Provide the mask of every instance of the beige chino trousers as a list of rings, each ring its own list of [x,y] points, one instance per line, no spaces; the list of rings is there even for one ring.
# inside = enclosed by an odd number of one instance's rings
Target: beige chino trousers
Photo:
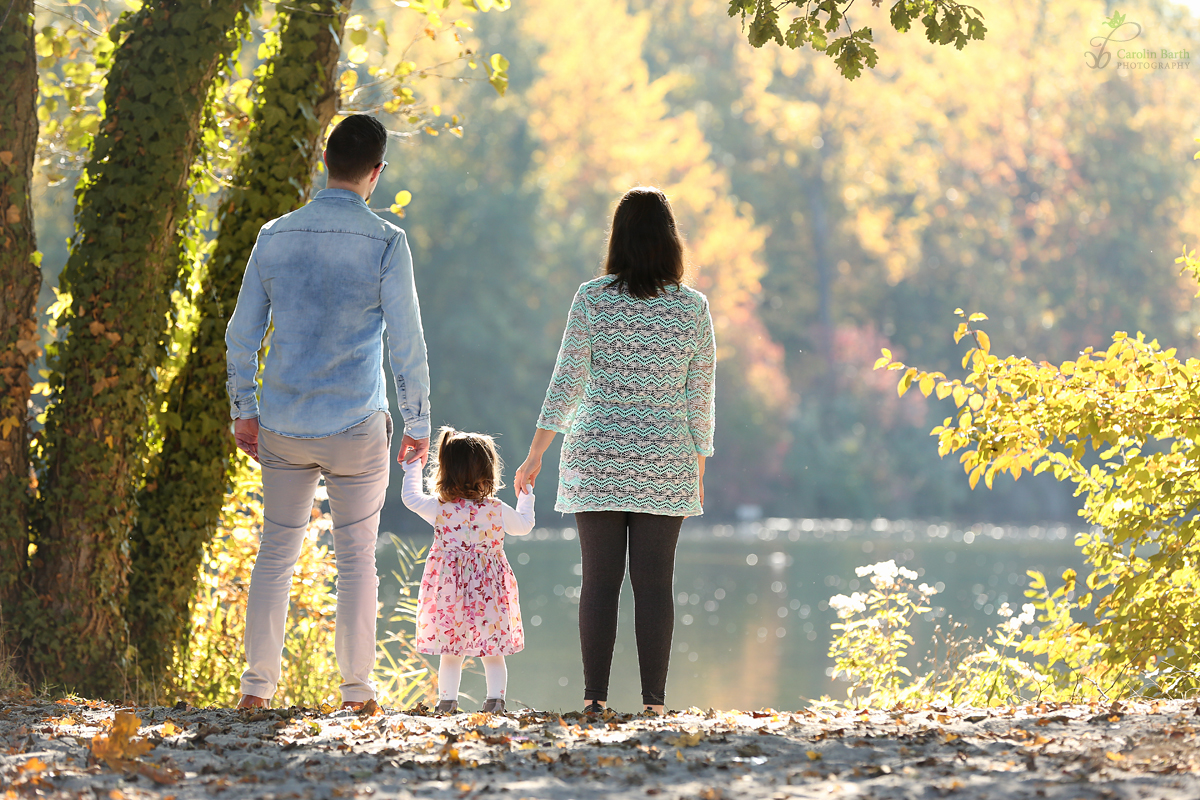
[[[323,438],[292,438],[260,429],[258,446],[263,488],[264,524],[249,590],[245,642],[247,666],[241,677],[241,693],[271,699],[279,684],[292,575],[309,522],[318,479],[324,476],[329,498],[337,572],[335,652],[342,679],[340,686],[342,701],[364,702],[376,696],[372,676],[376,658],[376,627],[378,588],[375,555],[380,515],[389,481],[392,425],[389,413],[380,411],[347,431]]]

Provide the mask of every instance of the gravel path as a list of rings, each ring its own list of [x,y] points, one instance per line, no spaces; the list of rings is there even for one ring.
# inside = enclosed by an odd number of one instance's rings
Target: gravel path
[[[448,717],[376,709],[366,714],[297,709],[253,713],[193,708],[118,708],[102,703],[0,702],[0,797],[103,798],[336,798],[351,797],[467,799],[477,797],[619,800],[629,798],[728,800],[735,798],[1027,798],[1200,798],[1199,705],[1194,701],[975,709],[925,709],[909,713],[687,711],[649,719],[610,714],[608,720],[528,711],[508,718],[466,713]]]

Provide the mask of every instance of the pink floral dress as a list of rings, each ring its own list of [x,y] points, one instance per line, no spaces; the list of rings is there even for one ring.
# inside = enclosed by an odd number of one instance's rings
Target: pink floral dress
[[[481,501],[460,500],[444,503],[422,491],[420,465],[409,468],[407,464],[402,495],[406,506],[435,526],[434,540],[427,557],[419,591],[416,627],[416,645],[419,653],[467,656],[511,655],[523,649],[524,641],[517,582],[503,549],[505,534],[523,535],[534,527],[533,495],[522,494],[515,510],[494,497]]]

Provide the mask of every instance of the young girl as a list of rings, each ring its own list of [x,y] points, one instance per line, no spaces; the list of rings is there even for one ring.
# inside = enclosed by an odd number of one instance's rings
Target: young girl
[[[516,510],[494,497],[501,484],[502,465],[491,436],[442,427],[438,439],[434,497],[423,492],[421,462],[406,463],[402,497],[405,505],[435,527],[435,538],[427,556],[418,599],[416,642],[418,652],[440,655],[438,712],[457,713],[457,698],[464,657],[482,657],[488,693],[482,711],[503,714],[507,674],[504,656],[523,650],[524,640],[516,580],[503,550],[504,534],[525,535],[534,527],[534,499],[529,486],[518,498]]]

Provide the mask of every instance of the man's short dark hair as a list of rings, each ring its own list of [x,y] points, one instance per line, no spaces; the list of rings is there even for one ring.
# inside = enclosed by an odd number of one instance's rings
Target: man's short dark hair
[[[387,130],[375,117],[362,114],[354,114],[341,121],[330,134],[326,145],[325,162],[330,177],[338,181],[357,182],[368,176],[373,168],[383,161],[387,143]]]

